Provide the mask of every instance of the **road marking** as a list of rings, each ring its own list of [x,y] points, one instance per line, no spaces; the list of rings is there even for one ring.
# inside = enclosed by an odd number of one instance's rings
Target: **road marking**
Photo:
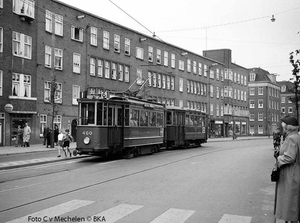
[[[251,217],[246,216],[242,216],[234,215],[224,214],[218,223],[250,223],[252,219]]]
[[[41,211],[33,213],[23,217],[7,222],[5,223],[21,223],[28,222],[30,218],[31,219],[34,219],[35,217],[39,218],[43,218],[45,215],[47,218],[47,219],[55,217],[77,209],[88,205],[92,203],[94,203],[94,201],[78,200],[73,200],[68,202],[49,208],[45,209]]]
[[[176,223],[181,223],[186,221],[189,217],[195,213],[196,212],[191,210],[187,210],[175,209],[172,208],[168,210],[161,215],[156,218],[152,221],[149,223],[171,223],[169,222]]]
[[[104,216],[106,221],[104,222],[109,223],[113,223],[122,218],[143,207],[144,206],[138,205],[121,204],[112,208],[92,216],[92,220],[94,217]]]

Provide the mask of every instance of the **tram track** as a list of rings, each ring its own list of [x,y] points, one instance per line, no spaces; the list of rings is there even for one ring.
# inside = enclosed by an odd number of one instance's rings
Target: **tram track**
[[[0,213],[2,213],[16,209],[30,205],[45,201],[54,198],[84,190],[101,185],[112,182],[129,177],[141,174],[150,171],[168,166],[178,163],[193,159],[199,157],[208,155],[220,152],[225,152],[230,150],[239,149],[241,149],[238,147],[229,147],[231,148],[226,148],[211,150],[204,152],[200,154],[190,156],[168,162],[140,170],[136,171],[130,173],[115,177],[110,179],[104,180],[87,185],[83,186],[70,190],[51,195],[43,198],[38,199],[25,203],[11,207],[1,210],[0,209]],[[183,151],[179,153],[176,155],[186,153]],[[56,179],[59,180],[61,179]]]

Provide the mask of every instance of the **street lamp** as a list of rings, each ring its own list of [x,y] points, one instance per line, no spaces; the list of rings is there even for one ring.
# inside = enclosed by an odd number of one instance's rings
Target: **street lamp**
[[[211,68],[219,65],[217,64],[219,63],[214,63],[210,65],[209,64],[207,71],[206,69],[208,81],[207,88],[208,104],[207,103],[208,123],[208,135],[210,138],[211,126],[211,106],[210,102],[211,94],[211,87],[210,78]]]

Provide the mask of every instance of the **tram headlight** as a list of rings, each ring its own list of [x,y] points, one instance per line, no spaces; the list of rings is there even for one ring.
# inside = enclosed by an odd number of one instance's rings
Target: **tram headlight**
[[[86,145],[90,143],[90,138],[89,137],[85,137],[83,141],[85,143],[83,144],[87,144]]]

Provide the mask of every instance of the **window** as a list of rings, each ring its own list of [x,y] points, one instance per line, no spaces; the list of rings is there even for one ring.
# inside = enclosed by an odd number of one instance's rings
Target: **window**
[[[116,34],[114,36],[114,51],[120,53],[120,36]]]
[[[52,48],[49,46],[45,45],[45,66],[49,68],[51,68],[52,54]]]
[[[258,134],[263,134],[263,125],[258,125]]]
[[[166,66],[167,68],[168,64],[168,52],[164,51],[164,66]]]
[[[263,95],[263,87],[258,87],[258,95]]]
[[[251,87],[249,90],[249,94],[251,95],[255,95],[255,88]]]
[[[281,103],[286,103],[286,97],[281,97]]]
[[[54,97],[55,104],[56,103],[62,103],[62,84],[57,82],[55,82],[56,86]],[[44,101],[47,102],[51,102],[51,82],[49,81],[45,81],[44,88]]]
[[[175,58],[175,54],[171,54],[171,67],[174,68],[175,68],[175,61],[176,63]]]
[[[60,128],[61,130],[61,124],[62,116],[60,115],[56,115],[54,118],[54,125],[57,125],[59,130]]]
[[[3,96],[3,72],[4,71],[0,70],[0,96]]]
[[[189,58],[187,61],[187,72],[191,72],[191,60]]]
[[[196,74],[197,74],[197,65],[196,61],[193,61],[193,73]]]
[[[281,107],[281,112],[284,113],[285,113],[285,107]]]
[[[255,121],[255,117],[254,113],[250,113],[249,121]]]
[[[200,62],[198,65],[198,72],[201,77],[202,74],[202,64]]]
[[[109,32],[107,31],[103,31],[103,48],[109,50]]]
[[[97,46],[97,28],[95,27],[91,27],[90,32],[90,44],[94,46]]]
[[[183,92],[183,78],[179,78],[179,91],[182,92]]]
[[[180,60],[179,61],[179,70],[185,71],[184,70],[184,61]]]
[[[157,64],[161,64],[161,50],[159,49],[157,49]]]
[[[263,108],[263,99],[259,99],[258,102],[258,108]]]
[[[0,8],[3,8],[3,0],[0,0]]]
[[[83,40],[83,29],[81,28],[76,27],[72,26],[71,27],[71,39],[82,42]]]
[[[213,85],[210,85],[210,95],[211,99],[213,96],[213,92],[214,90]]]
[[[150,72],[148,72],[148,86],[151,87],[152,85],[152,73]]]
[[[249,108],[255,108],[255,101],[254,100],[250,100],[249,103]]]
[[[0,52],[3,52],[3,29],[4,28],[0,27]]]
[[[31,59],[32,47],[32,39],[31,37],[17,32],[13,32],[13,45],[12,49],[13,51],[13,55],[26,58],[29,59]]]
[[[91,76],[95,76],[95,68],[96,64],[94,63],[96,63],[96,59],[94,58],[90,58],[90,74]]]
[[[55,34],[61,36],[63,36],[63,16],[55,14]],[[81,39],[83,35],[83,29],[81,29]],[[81,40],[82,42],[82,39]]]
[[[144,58],[144,49],[139,47],[136,47],[136,58],[143,60]]]
[[[123,81],[124,77],[123,70],[123,65],[119,64],[119,79],[117,80],[122,81]]]
[[[125,38],[125,55],[130,55],[130,40],[127,38]]]
[[[129,68],[128,66],[125,66],[125,82],[129,82],[130,73]]]
[[[153,87],[156,87],[157,86],[156,73],[153,73]]]
[[[157,74],[157,87],[160,88],[161,88],[161,74]]]
[[[249,133],[253,135],[254,133],[254,125],[250,125],[249,128]]]
[[[210,78],[213,79],[214,79],[214,70],[210,69],[209,71],[210,75]]]
[[[97,61],[97,65],[98,69],[97,67],[97,73],[98,77],[103,77],[103,61],[98,59]]]
[[[255,81],[255,78],[256,74],[252,72],[250,74],[250,81]]]
[[[207,73],[208,69],[207,71],[207,66],[208,65],[204,64],[204,77],[207,77]]]
[[[80,86],[76,85],[73,85],[72,88],[72,104],[74,105],[78,105],[78,101],[77,100],[80,96]]]
[[[137,69],[137,83],[136,81],[137,85],[142,85],[143,82],[142,77],[142,70],[141,69]]]
[[[52,33],[52,18],[53,16],[51,11],[46,10],[45,15],[45,30],[51,33]]]
[[[31,75],[20,74],[18,73],[13,73],[12,76],[12,96],[21,97],[31,97]]]
[[[282,85],[281,88],[281,92],[286,92],[286,85]]]
[[[292,107],[288,107],[288,113],[293,113],[293,108]]]
[[[40,114],[40,129],[39,133],[41,137],[43,137],[43,133],[44,129],[47,124],[47,115],[43,114]]]
[[[263,121],[263,113],[258,113],[258,121]]]
[[[105,61],[105,68],[104,72],[105,74],[105,78],[109,79],[110,77],[110,63],[107,61]]]
[[[148,49],[148,60],[149,62],[153,62],[153,47],[149,46]]]
[[[78,73],[79,75],[80,71],[81,57],[81,56],[80,54],[74,53],[73,54],[73,71],[74,73]]]
[[[19,15],[23,15],[29,17],[34,18],[35,12],[35,1],[33,0],[14,0],[13,3],[13,12]]]
[[[55,48],[54,51],[54,68],[58,70],[62,70],[63,68],[63,51],[64,50],[60,49]]]
[[[116,80],[117,78],[117,70],[116,63],[111,63],[111,79]]]

